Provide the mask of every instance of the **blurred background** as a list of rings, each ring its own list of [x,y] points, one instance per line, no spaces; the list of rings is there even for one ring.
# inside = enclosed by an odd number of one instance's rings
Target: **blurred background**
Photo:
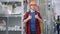
[[[26,34],[25,31],[25,23],[23,21],[23,15],[30,9],[29,4],[29,3],[34,0],[1,0],[0,1],[0,34]],[[41,15],[43,19],[43,22],[41,26],[42,28],[42,34],[59,34],[60,30],[60,0],[35,0],[33,1],[36,1],[37,4],[39,8],[37,9],[39,10]]]

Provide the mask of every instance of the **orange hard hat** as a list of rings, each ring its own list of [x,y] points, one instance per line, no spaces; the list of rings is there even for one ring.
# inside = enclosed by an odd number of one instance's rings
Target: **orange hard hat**
[[[37,5],[35,1],[31,1],[30,4],[30,6],[36,6]]]

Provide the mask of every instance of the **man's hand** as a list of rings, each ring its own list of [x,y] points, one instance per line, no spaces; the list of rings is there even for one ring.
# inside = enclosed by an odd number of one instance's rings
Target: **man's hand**
[[[29,15],[27,19],[28,19],[28,20],[32,18],[30,15]]]
[[[24,20],[25,23],[32,18],[30,15],[29,15],[27,19]]]
[[[41,17],[40,19],[38,15],[39,14],[35,15],[36,20],[37,18],[41,23],[42,21]]]
[[[35,14],[35,18],[38,19],[39,19],[38,13],[36,16]]]

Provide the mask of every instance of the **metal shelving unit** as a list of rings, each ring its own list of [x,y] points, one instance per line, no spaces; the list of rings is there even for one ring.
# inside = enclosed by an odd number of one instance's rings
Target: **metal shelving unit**
[[[20,0],[15,1],[17,0],[13,1],[9,0],[11,1],[5,1],[6,5],[7,4],[10,2],[21,2],[21,8],[22,6],[21,11],[22,12],[18,14],[14,13],[16,14],[13,13],[9,14],[3,14],[5,13],[0,14],[0,17],[6,17],[6,22],[7,20],[6,24],[6,28],[5,26],[6,29],[4,30],[0,30],[0,34],[24,34],[24,25],[23,27],[24,23],[23,21],[24,9],[23,0],[19,1]],[[13,6],[12,5],[8,5],[8,7],[9,9],[9,6]],[[1,2],[5,2],[3,1],[1,0]],[[7,13],[7,11],[5,12]]]
[[[3,29],[1,30],[0,31],[1,34],[14,34],[12,33],[17,34],[23,34],[24,30],[23,27],[24,29],[23,24],[23,19],[22,21],[23,16],[22,18],[23,15],[17,15],[19,14],[15,15],[11,14],[13,15],[8,16],[10,15],[4,17],[5,18],[6,17],[6,21],[7,21],[5,26],[7,26],[3,28],[2,26]],[[2,16],[1,18],[3,18]],[[5,28],[5,29],[4,30],[4,28]]]

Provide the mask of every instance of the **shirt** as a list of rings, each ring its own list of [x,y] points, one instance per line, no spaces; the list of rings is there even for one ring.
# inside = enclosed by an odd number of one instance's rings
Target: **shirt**
[[[32,19],[30,21],[30,27],[31,31],[36,31],[36,27],[35,16],[35,12],[31,12],[30,14],[32,17]]]

